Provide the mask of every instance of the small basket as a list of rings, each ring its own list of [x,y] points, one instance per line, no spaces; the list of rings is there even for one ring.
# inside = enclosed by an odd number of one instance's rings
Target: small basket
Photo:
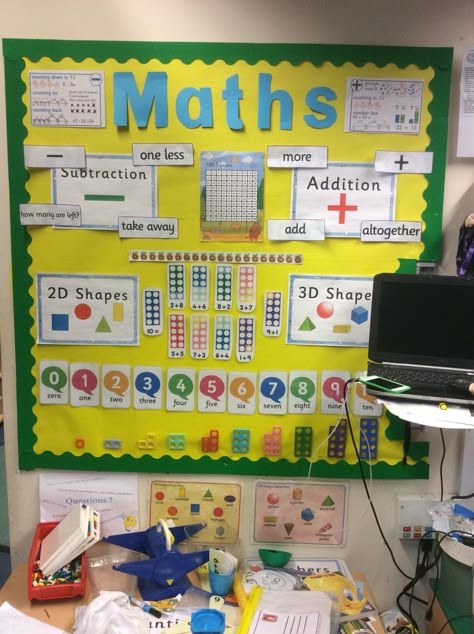
[[[64,599],[85,595],[86,577],[87,562],[86,553],[83,552],[81,558],[81,576],[79,580],[71,583],[69,582],[59,583],[52,585],[33,585],[35,572],[38,570],[38,563],[40,555],[41,545],[42,541],[60,522],[45,522],[38,524],[35,533],[31,547],[28,560],[28,596],[29,600],[41,600]]]

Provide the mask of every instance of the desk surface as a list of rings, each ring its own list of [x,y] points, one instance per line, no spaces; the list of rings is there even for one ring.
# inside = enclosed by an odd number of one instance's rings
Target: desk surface
[[[27,594],[27,585],[29,581],[28,567],[27,564],[19,564],[14,570],[0,591],[0,605],[6,601],[20,611],[29,616],[33,617],[50,625],[72,633],[75,617],[75,608],[87,603],[91,598],[86,585],[86,596],[82,598],[78,597],[62,600],[40,601],[29,601]]]
[[[0,591],[0,606],[5,601],[25,614],[51,625],[69,632],[73,631],[76,608],[89,602],[93,596],[87,584],[85,597],[79,597],[59,600],[43,601],[30,601],[27,596],[27,585],[29,578],[27,564],[20,564],[15,568],[3,587]],[[364,582],[366,596],[372,602],[372,597],[364,576],[358,573],[353,573],[354,578]],[[374,625],[377,634],[384,634],[383,626],[377,616]]]

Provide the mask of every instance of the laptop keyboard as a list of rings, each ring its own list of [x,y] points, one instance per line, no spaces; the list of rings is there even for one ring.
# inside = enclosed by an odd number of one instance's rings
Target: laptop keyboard
[[[445,386],[449,383],[454,383],[460,379],[464,379],[469,378],[468,373],[443,370],[436,370],[424,368],[409,368],[368,362],[368,375],[378,375],[410,386],[421,385],[441,385]],[[474,382],[474,376],[472,376],[472,382]]]

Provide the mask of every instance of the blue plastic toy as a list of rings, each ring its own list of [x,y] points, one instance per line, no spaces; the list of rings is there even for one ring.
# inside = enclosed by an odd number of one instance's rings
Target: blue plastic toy
[[[141,532],[119,534],[105,537],[104,541],[147,555],[149,559],[130,562],[114,565],[112,569],[134,575],[138,577],[138,588],[143,600],[159,600],[183,594],[192,584],[187,577],[188,573],[208,562],[209,558],[209,550],[186,553],[182,553],[176,548],[176,544],[188,538],[206,527],[206,523],[198,523],[175,527],[168,527],[164,520],[159,520],[157,525]]]

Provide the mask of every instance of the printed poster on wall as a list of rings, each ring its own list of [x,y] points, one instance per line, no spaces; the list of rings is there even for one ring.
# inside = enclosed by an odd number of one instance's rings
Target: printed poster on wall
[[[340,383],[366,369],[373,276],[382,271],[415,272],[418,260],[438,261],[441,249],[442,208],[452,49],[284,44],[270,45],[8,40],[4,43],[9,159],[17,384],[22,385],[23,397],[18,403],[19,468],[72,469],[306,477],[310,464],[313,475],[360,478],[357,453],[342,425],[327,443],[341,416]],[[374,477],[428,477],[428,446],[412,444],[407,465],[403,465],[401,425],[359,394],[353,422],[358,440],[366,417],[377,436],[377,455],[370,456]]]

